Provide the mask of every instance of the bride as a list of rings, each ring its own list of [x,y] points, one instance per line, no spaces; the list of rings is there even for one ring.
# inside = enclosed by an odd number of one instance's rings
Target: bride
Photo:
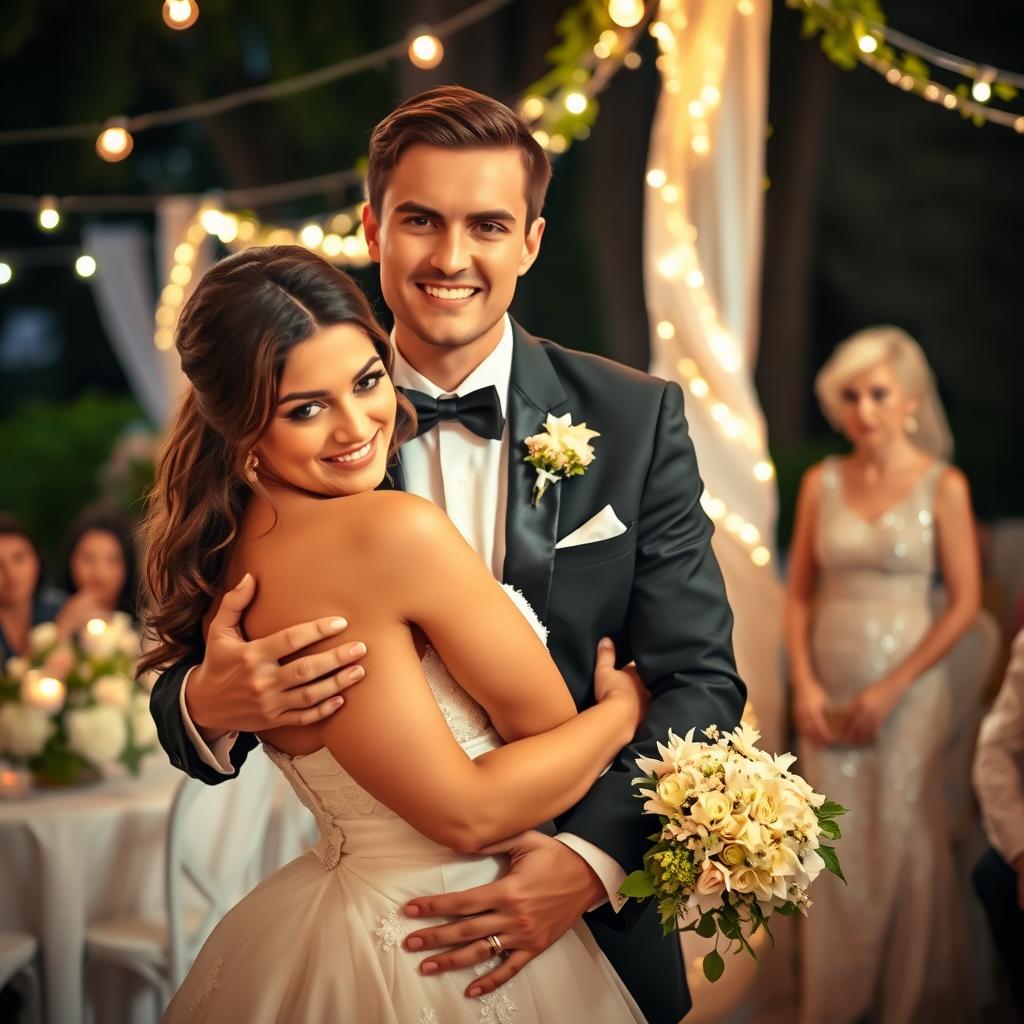
[[[506,870],[505,858],[476,852],[565,811],[585,794],[614,755],[631,740],[645,713],[647,694],[634,673],[615,670],[612,643],[602,644],[595,676],[596,705],[579,713],[542,640],[543,629],[519,595],[504,591],[438,508],[412,495],[379,489],[399,444],[414,431],[414,413],[390,381],[391,348],[365,299],[350,278],[299,246],[249,249],[219,263],[203,278],[181,316],[177,345],[190,386],[163,451],[146,527],[149,629],[157,643],[142,667],[169,664],[198,644],[224,590],[252,572],[260,588],[243,624],[249,638],[264,636],[300,619],[342,614],[366,645],[366,682],[345,692],[345,710],[313,725],[277,728],[260,736],[266,751],[319,822],[319,845],[265,880],[227,915],[211,935],[165,1014],[167,1022],[362,1022],[412,1024],[467,1022],[643,1021],[641,1014],[583,924],[578,924],[506,986],[481,996],[473,983],[495,963],[430,977],[400,945],[407,932],[432,922],[403,918],[402,905],[417,894],[460,890],[492,881]],[[500,938],[491,936],[487,952],[500,956]],[[336,636],[318,644],[322,651],[338,645]]]

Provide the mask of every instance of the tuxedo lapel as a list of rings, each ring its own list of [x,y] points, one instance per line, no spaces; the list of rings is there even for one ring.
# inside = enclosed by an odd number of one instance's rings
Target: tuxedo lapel
[[[532,493],[536,477],[536,470],[525,462],[524,438],[542,431],[548,412],[560,413],[568,399],[540,342],[513,322],[514,345],[508,404],[509,436],[509,455],[506,523],[506,547],[503,580],[522,592],[542,622],[546,617],[557,533],[560,492],[560,484],[550,485],[538,505],[532,504]]]

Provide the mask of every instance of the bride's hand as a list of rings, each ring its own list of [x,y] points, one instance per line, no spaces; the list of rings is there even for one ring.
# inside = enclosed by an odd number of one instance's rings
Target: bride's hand
[[[818,682],[811,680],[805,680],[799,683],[793,682],[793,716],[797,731],[803,738],[820,747],[828,746],[836,743],[836,736],[832,730],[828,715],[829,703],[828,695]]]
[[[633,662],[621,669],[615,668],[615,648],[613,642],[607,637],[601,640],[598,646],[594,676],[594,688],[596,697],[599,702],[607,700],[623,700],[629,710],[632,724],[631,737],[645,718],[650,700],[650,693],[640,677]]]

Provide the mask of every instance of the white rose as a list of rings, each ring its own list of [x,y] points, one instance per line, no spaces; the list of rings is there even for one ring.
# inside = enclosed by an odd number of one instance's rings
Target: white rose
[[[132,699],[133,683],[124,676],[112,675],[103,675],[92,683],[92,692],[95,700],[100,704],[122,709],[127,709]]]
[[[699,824],[704,826],[710,830],[714,830],[731,813],[731,801],[723,794],[719,792],[709,792],[701,794],[691,808],[691,817]]]
[[[666,804],[677,810],[685,801],[690,787],[676,772],[663,777],[658,781],[657,790],[658,797]]]
[[[15,702],[6,702],[0,706],[0,751],[16,758],[32,758],[40,753],[55,730],[56,726],[46,712]]]
[[[783,805],[783,797],[782,788],[778,780],[774,779],[759,780],[755,787],[756,795],[751,805],[750,817],[762,824],[771,825],[778,821]]]
[[[131,724],[133,740],[136,747],[144,748],[155,744],[157,740],[157,729],[149,707],[148,696],[141,694],[133,697],[131,715]]]
[[[7,659],[5,666],[5,672],[12,680],[19,681],[30,666],[26,658],[14,656]]]
[[[43,654],[56,644],[59,638],[57,626],[52,622],[45,622],[37,625],[31,629],[28,635],[29,650],[36,655]]]
[[[127,741],[127,724],[124,712],[109,706],[100,705],[92,707],[69,711],[65,717],[69,748],[94,765],[104,765],[116,761],[123,751]]]
[[[94,633],[87,626],[80,636],[81,647],[88,656],[99,659],[108,658],[118,650],[118,630],[101,619],[96,619],[89,622],[103,622],[103,628]]]

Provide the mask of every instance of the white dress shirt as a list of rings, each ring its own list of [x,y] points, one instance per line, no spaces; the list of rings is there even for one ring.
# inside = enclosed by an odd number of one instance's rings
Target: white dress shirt
[[[498,393],[505,424],[500,442],[479,437],[457,420],[440,420],[434,428],[404,443],[400,452],[406,491],[427,499],[442,508],[472,548],[489,567],[497,580],[502,579],[505,550],[509,437],[507,409],[513,353],[513,337],[510,317],[505,316],[503,334],[497,346],[453,392],[446,392],[413,368],[396,348],[393,375],[395,385],[420,391],[434,398],[463,396],[492,385]],[[580,855],[599,877],[616,912],[626,901],[618,892],[626,873],[612,857],[592,844],[571,833],[559,833],[555,837]],[[227,734],[214,743],[212,752],[188,718],[184,697],[187,675],[181,690],[181,711],[187,732],[202,761],[223,774],[234,774],[229,755],[238,733]]]
[[[992,707],[984,719],[980,728],[973,769],[973,781],[980,805],[985,832],[993,848],[1009,864],[1024,852],[1024,630],[1015,637],[1010,663],[1003,684]]]

